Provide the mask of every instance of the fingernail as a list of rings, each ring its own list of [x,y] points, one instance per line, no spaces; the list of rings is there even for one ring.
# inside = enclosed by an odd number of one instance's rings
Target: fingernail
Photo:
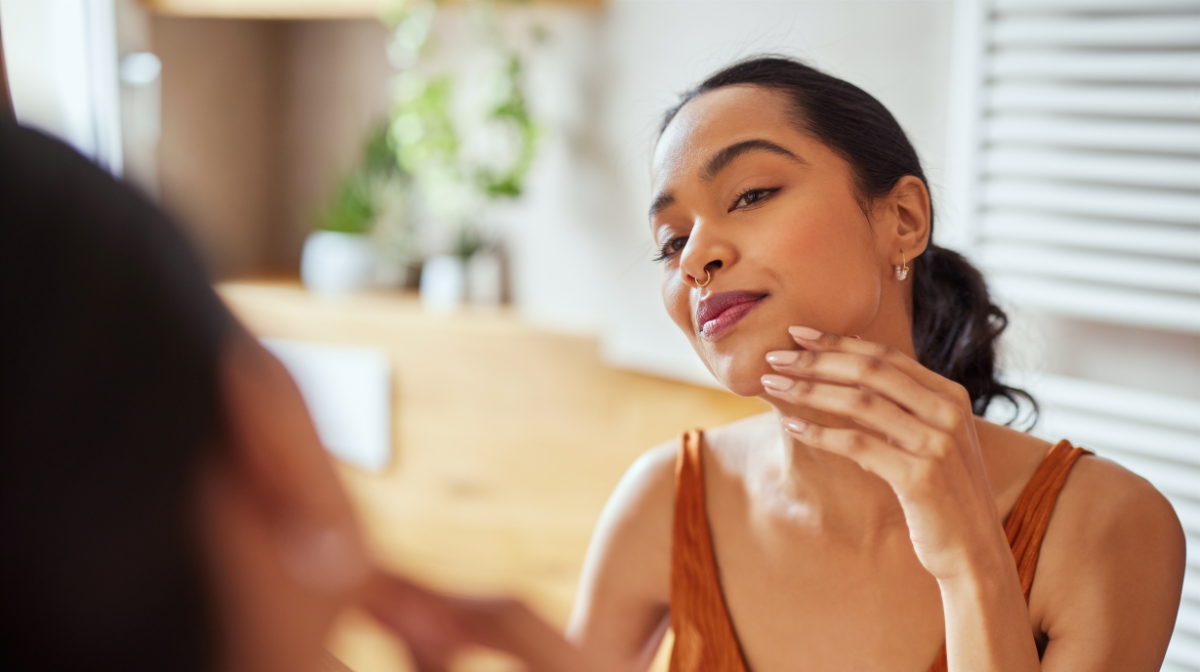
[[[789,365],[797,361],[799,354],[797,351],[776,351],[767,353],[766,360],[771,364],[781,366]]]
[[[794,384],[794,380],[786,377],[769,374],[762,376],[761,380],[764,387],[778,391],[785,391],[791,388]]]
[[[803,433],[808,428],[809,424],[802,420],[794,418],[784,418],[783,424],[787,430],[796,433]]]
[[[822,334],[822,332],[811,328],[800,326],[793,326],[789,328],[789,333],[794,337],[806,340],[817,340]]]

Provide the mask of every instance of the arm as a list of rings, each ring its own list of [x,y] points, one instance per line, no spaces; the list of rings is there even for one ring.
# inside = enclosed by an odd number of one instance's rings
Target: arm
[[[1059,499],[1046,536],[1031,597],[1030,610],[1035,623],[1048,640],[1042,662],[1043,669],[1055,672],[1080,670],[1148,672],[1159,669],[1172,633],[1180,598],[1185,564],[1185,537],[1171,504],[1143,479],[1102,458],[1085,458],[1075,467]]]
[[[628,471],[612,495],[598,523],[584,564],[577,599],[568,629],[568,637],[604,669],[637,672],[648,668],[660,644],[669,620],[669,588],[674,489],[674,465],[679,443],[673,441],[658,447],[642,456]]]
[[[947,661],[951,672],[1000,671],[1155,669],[1166,647],[1161,624],[1174,618],[1182,573],[1181,536],[1172,512],[1149,501],[1131,507],[1133,522],[1114,523],[1112,514],[1098,526],[1110,526],[1109,533],[1088,547],[1091,562],[1107,567],[1092,574],[1075,572],[1082,590],[1106,593],[1107,604],[1089,613],[1085,598],[1050,600],[1061,611],[1048,619],[1054,648],[1042,666],[1031,629],[1031,620],[984,467],[969,398],[962,387],[936,374],[891,347],[793,327],[794,339],[805,351],[768,353],[768,361],[782,376],[763,376],[767,392],[796,407],[828,413],[845,420],[832,427],[797,418],[784,418],[784,427],[797,441],[847,457],[890,483],[902,507],[917,556],[940,585],[947,628]],[[1155,634],[1134,647],[1132,666],[1096,660],[1086,632],[1106,618],[1120,628],[1139,618],[1154,622]],[[1159,586],[1141,597],[1135,585],[1114,586],[1111,578],[1123,571],[1154,575]],[[1058,525],[1086,529],[1096,527],[1091,518],[1077,518]],[[1127,484],[1101,494],[1110,498],[1131,494]],[[1139,543],[1147,545],[1135,559],[1122,550]],[[1055,593],[1054,583],[1039,572],[1039,582]],[[1125,603],[1136,603],[1135,612],[1120,613]]]

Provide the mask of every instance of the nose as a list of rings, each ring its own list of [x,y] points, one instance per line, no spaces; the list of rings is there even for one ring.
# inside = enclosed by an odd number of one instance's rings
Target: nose
[[[716,277],[719,270],[728,268],[735,258],[733,247],[726,241],[720,238],[701,225],[697,225],[691,232],[681,256],[680,267],[685,283],[697,288],[707,287]]]

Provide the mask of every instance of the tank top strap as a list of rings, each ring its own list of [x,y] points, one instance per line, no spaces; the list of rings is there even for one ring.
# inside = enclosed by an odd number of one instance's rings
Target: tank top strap
[[[1018,498],[1004,525],[1004,534],[1008,535],[1008,545],[1013,548],[1013,558],[1016,562],[1016,574],[1020,578],[1026,604],[1030,601],[1030,591],[1033,587],[1033,575],[1038,571],[1038,557],[1042,551],[1042,542],[1058,497],[1076,460],[1085,455],[1092,455],[1091,451],[1070,445],[1067,439],[1063,439],[1047,452]],[[946,648],[943,644],[928,672],[947,672]]]
[[[1072,468],[1079,457],[1092,452],[1071,445],[1067,440],[1062,440],[1050,449],[1021,493],[1005,524],[1005,530],[1016,564],[1024,596],[1028,604],[1042,544],[1054,506]],[[947,672],[948,666],[944,644],[929,672]]]
[[[1056,501],[1076,461],[1083,456],[1092,452],[1072,446],[1065,438],[1051,448],[1019,496],[1005,524],[1005,531],[1016,562],[1024,596],[1028,604],[1042,544]]]
[[[703,464],[701,450],[703,435],[698,429],[684,433],[676,465],[676,486],[672,541],[670,600],[671,624],[675,638],[670,661],[670,672],[747,672],[722,593],[706,510]]]

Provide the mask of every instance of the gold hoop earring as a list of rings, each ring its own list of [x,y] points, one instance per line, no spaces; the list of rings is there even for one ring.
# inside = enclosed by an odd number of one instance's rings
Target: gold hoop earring
[[[894,266],[894,271],[896,279],[900,281],[906,280],[910,269],[907,265],[906,259],[904,254],[902,251],[902,265]]]
[[[706,280],[704,283],[700,283],[697,278],[693,277],[694,281],[695,281],[698,288],[704,288],[711,283],[711,271],[707,268],[705,268],[706,274]]]

